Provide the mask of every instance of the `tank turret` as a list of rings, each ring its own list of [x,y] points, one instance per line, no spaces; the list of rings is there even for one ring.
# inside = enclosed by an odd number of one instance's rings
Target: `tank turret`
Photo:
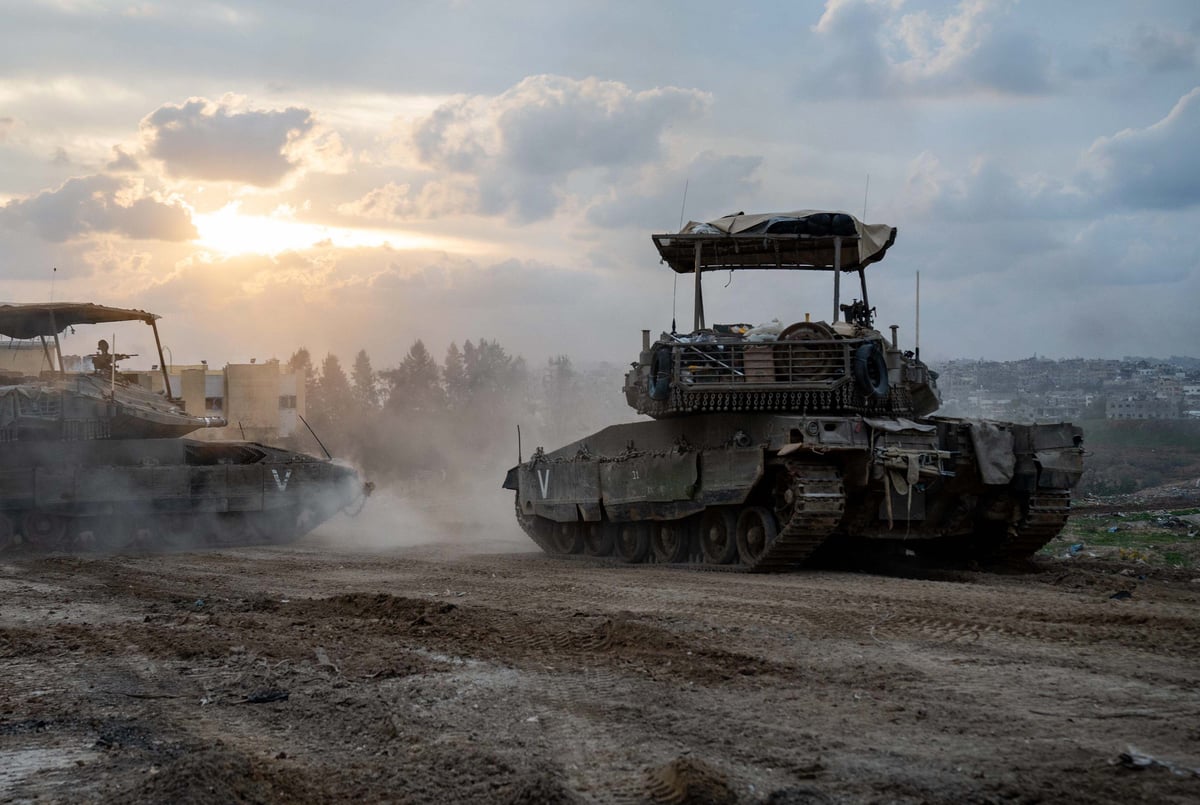
[[[616,425],[549,453],[543,450],[510,471],[504,485],[516,492],[518,521],[547,553],[615,556],[621,560],[723,565],[749,570],[780,570],[800,565],[819,549],[895,548],[984,559],[1026,557],[1059,532],[1067,520],[1070,492],[1082,471],[1082,431],[1069,423],[1025,425],[937,417],[936,375],[919,359],[919,349],[901,350],[895,325],[886,336],[875,327],[876,310],[869,302],[865,268],[883,259],[896,240],[896,228],[862,223],[846,213],[809,211],[729,216],[651,237],[662,261],[677,273],[694,275],[694,321],[689,333],[665,332],[652,343],[644,330],[641,353],[625,376],[624,393],[630,407],[656,421]],[[706,324],[702,285],[704,272],[740,270],[822,271],[832,277],[831,317],[821,321],[805,315],[785,324]],[[843,279],[857,275],[859,289],[843,304]]]

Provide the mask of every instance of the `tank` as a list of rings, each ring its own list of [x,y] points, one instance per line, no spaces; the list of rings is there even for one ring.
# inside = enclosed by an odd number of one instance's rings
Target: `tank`
[[[113,549],[285,542],[297,538],[342,509],[354,505],[371,491],[353,468],[334,461],[247,441],[206,441],[182,437],[199,429],[226,426],[224,418],[192,414],[172,392],[157,326],[157,315],[143,311],[82,303],[0,305],[0,335],[39,344],[43,365],[54,367],[33,377],[23,371],[0,370],[0,550],[21,546],[35,550]],[[138,383],[145,375],[121,373],[118,363],[133,356],[110,352],[107,340],[99,339],[97,353],[71,371],[65,371],[59,336],[65,329],[118,322],[143,322],[153,329],[164,391],[155,391]]]
[[[517,520],[545,553],[754,571],[787,571],[826,553],[896,552],[984,561],[1024,559],[1060,532],[1069,517],[1071,491],[1082,473],[1082,430],[1070,423],[1020,424],[937,416],[936,374],[920,360],[919,349],[902,350],[896,325],[886,334],[875,328],[876,309],[869,304],[866,267],[882,261],[897,240],[895,227],[864,223],[845,213],[808,210],[773,214],[738,214],[651,237],[664,264],[694,278],[695,311],[691,332],[664,332],[655,342],[643,330],[641,352],[624,379],[627,404],[651,419],[612,426],[551,452],[540,448],[508,472],[503,487],[515,491]],[[705,324],[702,282],[704,272],[742,270],[823,272],[833,283],[829,320],[798,313],[785,325]]]

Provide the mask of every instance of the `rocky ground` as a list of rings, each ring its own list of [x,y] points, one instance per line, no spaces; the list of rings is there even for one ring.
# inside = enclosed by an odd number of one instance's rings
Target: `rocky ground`
[[[0,801],[127,802],[772,802],[1197,802],[1200,791],[1200,571],[1076,554],[1041,556],[1023,573],[921,568],[822,569],[786,575],[754,576],[555,560],[533,552],[511,525],[473,540],[416,525],[407,546],[352,550],[335,537],[315,535],[296,546],[133,556],[0,556]]]

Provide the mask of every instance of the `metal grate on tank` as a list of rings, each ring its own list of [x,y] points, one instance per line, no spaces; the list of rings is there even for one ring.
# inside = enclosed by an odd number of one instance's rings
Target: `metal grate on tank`
[[[719,341],[672,345],[675,376],[683,387],[711,388],[717,386],[744,388],[762,385],[786,384],[795,389],[833,389],[849,382],[852,353],[865,341],[856,339],[852,340],[824,341],[808,340],[791,342],[751,343],[739,341]]]

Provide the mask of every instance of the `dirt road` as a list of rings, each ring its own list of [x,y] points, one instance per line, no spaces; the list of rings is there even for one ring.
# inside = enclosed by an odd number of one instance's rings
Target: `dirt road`
[[[5,557],[0,565],[0,801],[151,802],[948,802],[1200,802],[1200,657],[1200,586],[1187,571],[1113,574],[1114,565],[1046,559],[1035,573],[913,572],[898,576],[827,570],[780,576],[748,576],[646,567],[625,568],[549,559],[508,535],[489,542],[347,553],[309,540],[297,546],[125,557]],[[1142,755],[1119,762],[1131,746]]]

